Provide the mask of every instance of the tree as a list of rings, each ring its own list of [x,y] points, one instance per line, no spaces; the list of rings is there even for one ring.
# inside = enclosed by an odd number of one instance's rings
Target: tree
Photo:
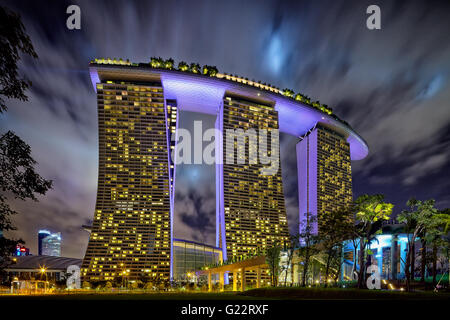
[[[155,57],[152,57],[150,63],[151,67],[154,68],[159,68],[163,67],[164,62],[162,58],[158,57],[159,58]]]
[[[291,284],[293,284],[293,278],[294,272],[293,263],[293,259],[296,251],[294,251],[298,248],[299,240],[299,235],[298,233],[295,235],[290,235],[289,237],[289,241],[284,245],[284,249],[286,252],[287,258],[286,263],[283,267],[284,271],[284,286],[286,286],[287,282],[287,277],[289,268],[291,271]]]
[[[326,216],[326,223],[321,224],[321,231],[319,236],[320,246],[326,257],[325,280],[326,278],[325,286],[326,288],[328,281],[330,267],[337,258],[340,265],[340,259],[342,251],[342,245],[343,241],[350,239],[352,235],[354,223],[350,212],[345,208],[342,209],[330,212]]]
[[[266,263],[268,264],[271,277],[271,285],[275,287],[276,285],[277,287],[279,270],[280,258],[281,247],[278,243],[274,243],[273,245],[266,250]]]
[[[310,262],[312,256],[318,252],[316,245],[318,241],[318,237],[314,230],[314,223],[318,220],[309,213],[306,214],[306,219],[300,222],[300,231],[299,235],[300,241],[300,246],[298,252],[299,256],[303,258],[302,286],[305,287],[306,285],[306,279]]]
[[[428,236],[425,236],[428,242],[428,237],[434,237],[437,225],[436,215],[438,212],[434,206],[435,202],[433,199],[422,201],[417,200],[414,198],[410,198],[407,202],[408,209],[403,211],[398,215],[397,220],[405,225],[405,230],[408,235],[408,249],[405,264],[405,273],[406,277],[407,291],[410,291],[410,275],[413,270],[411,270],[411,261],[413,256],[414,244],[419,234],[424,234],[425,229]]]
[[[359,196],[354,202],[353,207],[356,213],[357,227],[360,236],[359,247],[360,247],[359,258],[358,288],[362,289],[364,287],[365,273],[365,251],[367,247],[373,239],[373,236],[380,230],[382,220],[389,220],[394,204],[384,202],[384,196],[380,194],[370,195],[365,195]]]
[[[18,72],[18,62],[21,58],[20,53],[26,54],[34,58],[38,58],[30,39],[26,32],[23,24],[19,15],[1,6],[0,7],[0,94],[0,114],[8,109],[3,98],[14,99],[18,99],[24,101],[28,100],[25,94],[26,89],[32,84],[29,80],[19,77]]]
[[[171,58],[170,58],[164,61],[164,68],[171,70],[173,69],[174,65],[174,60]]]
[[[10,197],[22,200],[30,199],[37,201],[36,194],[43,195],[52,185],[51,181],[43,179],[35,170],[36,161],[31,157],[31,148],[11,130],[0,136],[0,230],[7,231],[16,230],[10,218],[17,212],[10,207],[7,201]],[[30,55],[33,59],[37,57],[30,40],[21,21],[20,16],[0,6],[0,114],[7,110],[4,98],[13,98],[26,101],[27,97],[25,91],[32,83],[19,77],[17,64],[20,59],[20,53]],[[14,252],[16,245],[24,242],[20,240],[14,240],[3,237],[0,240],[0,271],[10,263],[9,256]]]
[[[190,68],[189,66],[189,71],[193,73],[199,73],[200,71],[200,65],[195,63],[191,63]]]
[[[450,228],[450,209],[445,209],[439,211],[434,215],[432,225],[433,226],[432,231],[427,236],[427,241],[430,241],[432,244],[432,266],[433,286],[437,285],[436,284],[437,268],[437,261],[441,256],[441,269],[445,265],[442,263],[446,260],[449,265],[449,276],[450,274],[450,265],[449,256],[450,238],[449,234]],[[450,282],[450,275],[449,280]]]
[[[282,92],[283,95],[288,97],[292,97],[290,98],[294,97],[294,91],[290,90],[292,89],[285,88]]]
[[[182,61],[180,63],[179,61],[178,68],[181,71],[188,71],[189,67],[189,66],[186,62]]]

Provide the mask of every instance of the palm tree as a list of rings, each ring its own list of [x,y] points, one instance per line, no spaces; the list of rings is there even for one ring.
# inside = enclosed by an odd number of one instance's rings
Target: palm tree
[[[372,240],[375,234],[381,227],[382,220],[389,220],[394,204],[384,202],[384,196],[380,194],[374,195],[363,195],[357,198],[354,203],[354,208],[356,212],[356,218],[358,222],[357,227],[359,229],[360,237],[359,246],[360,244],[359,264],[360,268],[358,276],[358,287],[362,290],[365,278],[365,250]]]

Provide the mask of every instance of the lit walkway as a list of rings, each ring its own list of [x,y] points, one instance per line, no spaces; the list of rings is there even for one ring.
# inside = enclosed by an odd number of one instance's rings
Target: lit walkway
[[[257,276],[256,287],[259,288],[261,283],[261,270],[268,268],[265,256],[258,256],[260,257],[251,258],[247,260],[238,262],[232,264],[224,265],[195,272],[197,276],[204,275],[208,275],[208,291],[212,291],[212,275],[219,274],[220,291],[224,291],[224,276],[229,273],[233,274],[233,291],[238,291],[237,286],[237,280],[239,272],[241,274],[240,291],[244,291],[245,289],[246,278],[245,277],[245,271],[255,270]]]

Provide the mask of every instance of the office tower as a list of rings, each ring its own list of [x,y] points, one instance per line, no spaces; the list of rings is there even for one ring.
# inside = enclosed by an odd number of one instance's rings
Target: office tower
[[[99,134],[99,165],[97,199],[91,235],[82,267],[82,278],[87,281],[110,280],[118,278],[137,279],[144,274],[150,277],[165,280],[170,279],[171,245],[172,230],[171,221],[173,198],[174,166],[169,152],[174,146],[170,141],[170,136],[175,133],[177,120],[177,108],[175,100],[165,104],[163,88],[159,77],[154,75],[133,78],[129,76],[105,72],[96,84],[98,108]]]
[[[260,169],[267,166],[258,161],[255,165],[249,159],[251,154],[255,155],[262,151],[271,151],[271,144],[270,133],[268,136],[266,150],[261,150],[261,144],[250,143],[253,137],[247,136],[245,146],[245,154],[239,154],[240,147],[236,140],[231,149],[227,151],[227,130],[241,129],[245,132],[251,133],[253,129],[256,134],[260,134],[261,129],[269,130],[278,128],[278,114],[271,103],[238,96],[226,93],[215,124],[223,133],[222,143],[218,145],[217,154],[222,155],[222,164],[218,164],[216,168],[217,198],[217,245],[222,247],[224,259],[231,259],[269,247],[275,243],[282,243],[288,239],[288,230],[280,165],[275,175],[263,175]],[[232,153],[234,159],[232,164],[227,159]],[[279,147],[276,151],[278,156],[278,162],[280,164]],[[238,161],[241,155],[245,155],[243,161]]]
[[[51,234],[50,231],[46,230],[39,230],[38,233],[38,255],[43,255],[42,252],[42,240],[46,237]]]
[[[61,233],[52,233],[46,230],[39,230],[38,235],[38,254],[48,256],[61,256]]]
[[[306,134],[296,146],[297,156],[299,204],[299,217],[300,223],[305,222],[307,218],[306,214],[309,213],[313,223],[313,229],[314,233],[320,232],[320,225],[327,223],[327,213],[337,210],[345,208],[352,202],[352,188],[350,154],[350,147],[345,138],[338,133],[322,125],[318,125],[312,130]],[[348,220],[352,217],[344,217]]]

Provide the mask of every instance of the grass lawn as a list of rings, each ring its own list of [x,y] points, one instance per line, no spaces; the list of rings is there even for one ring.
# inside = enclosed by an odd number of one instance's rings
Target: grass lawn
[[[248,297],[261,298],[303,300],[386,300],[450,300],[450,293],[443,292],[439,293],[429,292],[412,292],[410,293],[397,291],[375,290],[362,290],[349,288],[345,289],[339,288],[262,288],[245,291],[247,292],[240,293]]]
[[[0,295],[0,300],[17,299],[54,300],[52,299],[61,300],[243,300],[268,299],[241,295],[231,292],[216,293],[196,292],[188,292],[184,293],[176,292],[152,293],[118,293],[96,292],[87,292],[85,293],[50,294],[36,295]]]
[[[0,300],[19,300],[23,299],[42,300],[145,300],[262,300],[349,300],[450,300],[450,293],[418,292],[410,293],[394,291],[367,290],[330,288],[262,288],[249,290],[245,292],[228,292],[218,293],[190,292],[182,293],[178,292],[156,293],[115,293],[93,292],[62,294],[32,295],[0,295]]]

